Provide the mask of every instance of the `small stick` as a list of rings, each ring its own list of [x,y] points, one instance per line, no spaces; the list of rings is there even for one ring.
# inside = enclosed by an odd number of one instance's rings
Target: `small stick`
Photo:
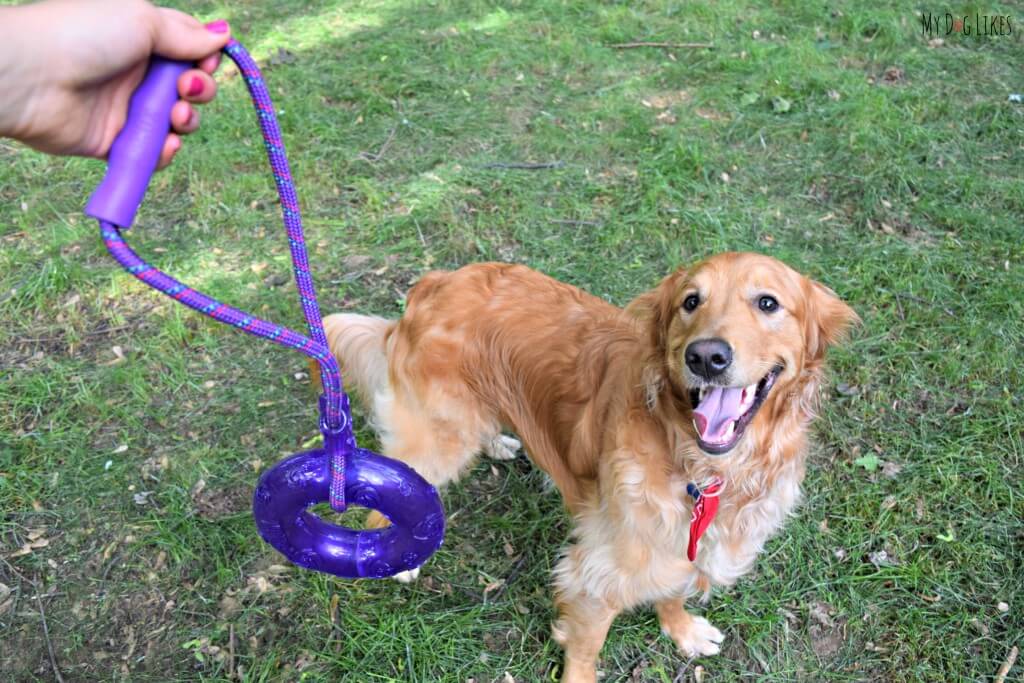
[[[903,307],[902,308],[901,298],[896,295],[895,300],[898,312],[901,321],[905,321],[906,319]]]
[[[561,161],[555,161],[542,163],[498,162],[487,164],[483,168],[490,169],[508,169],[531,170],[538,170],[560,168],[565,164]]]
[[[661,42],[628,42],[607,45],[613,49],[657,48],[684,49],[713,49],[713,43],[683,43]]]
[[[1017,646],[1012,646],[1004,662],[998,671],[994,683],[1004,683],[1009,672],[1013,666],[1018,656],[1019,651]]]
[[[367,151],[362,152],[357,156],[361,159],[373,163],[380,161],[389,146],[394,139],[398,128],[397,126],[391,129],[386,139],[376,153],[367,152]]]
[[[81,336],[86,337],[91,337],[123,331],[130,328],[132,324],[125,324],[113,327],[109,327],[83,332]],[[18,343],[30,344],[43,343],[58,341],[65,341],[66,337],[62,335],[57,336],[30,338],[18,339]]]
[[[59,669],[50,637],[45,613],[42,600],[38,590],[36,591],[36,597],[40,615],[49,657],[54,674],[58,683],[64,683],[64,680]]]
[[[550,219],[549,222],[555,224],[559,224],[577,226],[585,226],[600,227],[601,223],[596,221],[580,220],[556,219]]]
[[[948,308],[944,307],[939,304],[911,294],[900,292],[890,292],[896,297],[910,300],[919,303],[935,307],[950,317],[957,317],[955,312]]]
[[[232,681],[235,677],[235,633],[233,623],[229,624],[229,647],[228,676]]]
[[[491,599],[495,600],[502,595],[511,583],[516,579],[523,567],[527,559],[525,552],[519,559],[505,579],[503,583],[495,592]]]

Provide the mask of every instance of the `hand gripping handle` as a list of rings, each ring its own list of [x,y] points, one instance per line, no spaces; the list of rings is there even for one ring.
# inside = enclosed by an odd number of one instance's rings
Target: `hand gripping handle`
[[[125,229],[129,228],[142,201],[152,175],[156,170],[164,143],[170,128],[170,111],[178,99],[177,80],[183,72],[192,67],[190,63],[153,57],[143,81],[133,94],[130,101],[125,125],[114,141],[109,152],[107,173],[87,204],[85,211],[86,215]]]

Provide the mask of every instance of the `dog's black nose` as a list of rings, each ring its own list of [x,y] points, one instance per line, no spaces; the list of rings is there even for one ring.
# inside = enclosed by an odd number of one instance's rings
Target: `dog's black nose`
[[[685,353],[685,362],[689,369],[697,375],[707,379],[711,379],[721,374],[731,365],[733,357],[731,347],[723,339],[713,338],[693,342],[687,346]]]

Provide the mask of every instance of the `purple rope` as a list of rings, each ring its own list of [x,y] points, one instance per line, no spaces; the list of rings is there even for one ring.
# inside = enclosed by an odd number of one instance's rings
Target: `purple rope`
[[[299,351],[318,362],[324,392],[320,401],[320,425],[331,464],[330,506],[339,512],[346,509],[344,469],[345,457],[355,450],[348,396],[344,393],[339,366],[330,351],[323,325],[307,256],[299,206],[274,108],[256,63],[241,45],[233,38],[224,49],[240,69],[253,100],[282,206],[283,222],[288,235],[298,293],[310,334],[308,338],[289,329],[260,319],[190,288],[147,263],[127,245],[118,226],[100,221],[101,234],[108,251],[129,273],[144,283],[199,312],[218,321],[238,328],[247,333]]]

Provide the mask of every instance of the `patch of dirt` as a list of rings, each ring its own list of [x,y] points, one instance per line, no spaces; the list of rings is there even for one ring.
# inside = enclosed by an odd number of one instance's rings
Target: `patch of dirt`
[[[679,104],[687,104],[692,100],[692,96],[687,90],[680,90],[678,91],[667,91],[646,96],[641,99],[641,104],[645,107],[657,110],[664,110]]]
[[[812,649],[820,659],[830,659],[838,653],[846,641],[846,618],[842,616],[836,616],[834,608],[827,603],[818,601],[811,604],[808,611],[808,631]]]
[[[195,512],[199,517],[207,520],[214,521],[242,512],[248,509],[251,503],[252,490],[249,486],[239,485],[224,489],[211,489],[206,487],[205,480],[200,479],[190,492]]]

